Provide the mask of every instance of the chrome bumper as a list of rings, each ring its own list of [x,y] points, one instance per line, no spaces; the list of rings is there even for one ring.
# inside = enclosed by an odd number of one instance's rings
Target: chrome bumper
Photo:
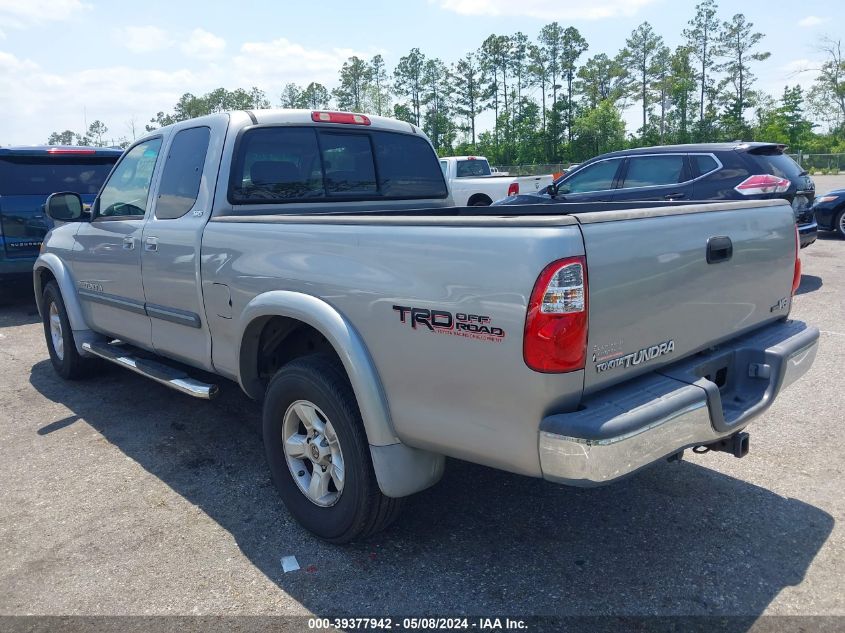
[[[689,447],[710,443],[739,431],[768,407],[780,391],[802,376],[813,363],[818,346],[819,330],[794,321],[773,324],[704,353],[588,397],[578,412],[552,415],[541,421],[539,440],[539,456],[544,479],[579,486],[592,486],[610,482]],[[710,379],[723,367],[727,378],[721,388]]]

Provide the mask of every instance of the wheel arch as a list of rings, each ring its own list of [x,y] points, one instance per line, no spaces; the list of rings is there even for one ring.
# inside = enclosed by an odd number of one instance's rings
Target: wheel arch
[[[379,487],[385,495],[392,497],[406,496],[433,485],[442,475],[445,458],[441,455],[406,446],[398,439],[393,428],[388,402],[376,367],[361,336],[350,322],[330,304],[314,296],[291,291],[276,290],[261,294],[252,299],[242,312],[239,321],[239,365],[238,380],[243,390],[254,399],[262,399],[265,385],[258,366],[262,337],[268,325],[281,325],[273,319],[284,319],[288,333],[300,331],[309,334],[311,330],[322,336],[339,359],[349,379],[360,410]]]
[[[480,203],[484,203],[488,206],[492,204],[492,198],[486,194],[482,193],[476,193],[469,198],[467,202],[467,206],[474,206]]]
[[[56,281],[62,296],[72,330],[88,330],[69,270],[59,257],[52,253],[48,253],[39,256],[33,267],[33,283],[36,302],[39,314],[43,316],[43,294],[45,286],[51,281]]]

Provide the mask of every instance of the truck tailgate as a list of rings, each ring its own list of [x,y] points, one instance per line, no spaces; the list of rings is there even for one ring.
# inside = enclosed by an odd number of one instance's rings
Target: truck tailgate
[[[726,205],[722,203],[664,209],[596,212],[578,215],[585,244],[589,290],[589,321],[588,350],[585,377],[585,394],[683,358],[771,321],[782,318],[789,312],[796,247],[795,226],[791,207],[783,201],[757,201]]]

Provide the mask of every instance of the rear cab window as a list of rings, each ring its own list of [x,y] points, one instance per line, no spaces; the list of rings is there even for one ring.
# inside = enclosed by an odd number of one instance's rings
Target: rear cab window
[[[313,127],[281,126],[263,126],[244,130],[238,139],[229,182],[229,201],[235,205],[297,202],[430,199],[444,199],[449,194],[435,152],[426,140],[414,135],[375,130],[318,129]]]
[[[176,219],[182,217],[192,209],[197,200],[210,139],[210,128],[204,126],[180,130],[174,137],[169,148],[156,201],[155,213],[156,219]]]
[[[456,163],[456,178],[490,176],[491,172],[489,164],[487,160],[471,159],[459,160]]]

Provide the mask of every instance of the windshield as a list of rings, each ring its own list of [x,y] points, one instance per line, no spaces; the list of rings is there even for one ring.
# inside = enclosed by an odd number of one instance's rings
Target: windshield
[[[71,191],[82,195],[97,194],[102,184],[118,157],[78,158],[67,158],[20,156],[0,158],[0,195],[41,195],[46,196],[54,192]]]

